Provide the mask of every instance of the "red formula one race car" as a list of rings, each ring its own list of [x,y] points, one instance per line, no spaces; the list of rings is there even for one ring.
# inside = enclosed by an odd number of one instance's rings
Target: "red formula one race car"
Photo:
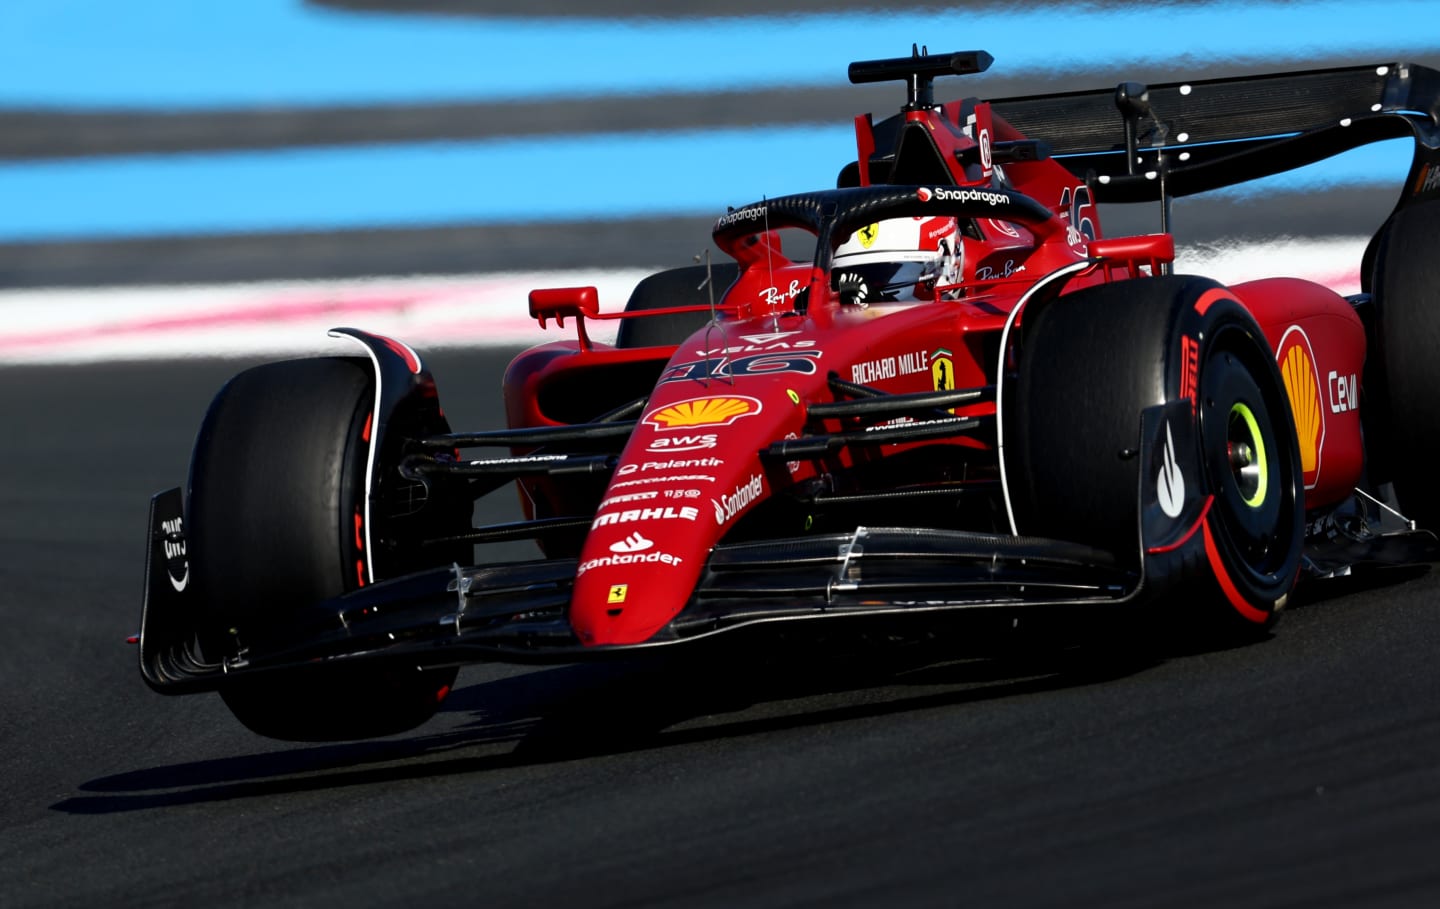
[[[404,343],[344,328],[360,356],[279,362],[239,373],[216,396],[197,438],[187,486],[153,498],[141,650],[143,678],[160,693],[218,690],[237,717],[257,733],[287,739],[335,739],[395,733],[427,719],[466,661],[569,662],[690,647],[850,633],[947,635],[966,654],[1030,624],[1112,629],[1170,627],[1243,635],[1269,628],[1298,583],[1376,565],[1432,561],[1440,507],[1428,460],[1440,444],[1440,258],[1440,72],[1399,64],[991,101],[934,102],[935,77],[984,71],[991,57],[968,51],[853,63],[851,81],[904,81],[909,95],[898,116],[856,119],[858,155],[833,188],[763,200],[720,215],[712,238],[731,261],[664,271],[641,282],[623,312],[603,312],[593,287],[542,289],[529,295],[530,314],[572,336],[525,351],[507,369],[507,430],[455,433],[446,423],[432,376]],[[1103,236],[1097,204],[1170,199],[1280,172],[1373,140],[1413,135],[1417,151],[1401,200],[1364,255],[1366,292],[1350,297],[1286,276],[1231,285],[1172,272],[1172,235]],[[518,486],[524,520],[472,527],[478,497]],[[538,547],[525,561],[486,559],[487,545],[520,539]],[[586,326],[620,318],[615,345],[592,342]]]

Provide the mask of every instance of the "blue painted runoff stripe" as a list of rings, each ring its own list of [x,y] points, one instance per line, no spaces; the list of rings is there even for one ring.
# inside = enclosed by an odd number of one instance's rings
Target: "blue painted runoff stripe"
[[[504,223],[687,214],[712,215],[765,197],[833,186],[840,168],[854,156],[851,127],[805,126],[782,129],[697,131],[657,134],[582,135],[535,140],[435,143],[216,154],[153,155],[0,165],[0,242],[258,231],[424,226],[466,223]],[[1393,139],[1229,192],[1233,194],[1363,184],[1398,190],[1407,173],[1413,142]]]
[[[1346,0],[1139,4],[1133,7],[1066,3],[998,4],[966,8],[679,20],[536,19],[359,13],[314,7],[297,0],[5,0],[0,5],[0,106],[198,109],[614,94],[841,83],[850,60],[904,55],[915,41],[939,52],[982,47],[996,56],[995,72],[1073,71],[1103,63],[1174,61],[1180,79],[1186,66],[1226,61],[1272,61],[1353,55],[1356,63],[1389,61],[1397,48],[1440,49],[1440,22],[1434,0],[1377,0],[1362,6]]]

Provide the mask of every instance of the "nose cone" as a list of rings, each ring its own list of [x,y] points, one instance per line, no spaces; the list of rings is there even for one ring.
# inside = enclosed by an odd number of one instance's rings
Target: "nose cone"
[[[695,504],[665,504],[659,501],[661,490],[651,489],[638,493],[619,493],[610,499],[646,495],[642,502],[622,502],[613,507],[601,507],[578,567],[571,608],[571,624],[583,645],[632,644],[650,639],[686,606],[712,541],[707,525],[712,523]],[[675,486],[667,486],[667,492],[685,491]]]
[[[749,328],[741,324],[699,332],[679,347],[656,384],[649,406],[628,442],[582,549],[571,605],[571,623],[581,642],[588,645],[631,644],[650,640],[686,608],[705,569],[710,552],[738,520],[773,493],[759,453],[775,441],[802,431],[805,419],[804,402],[825,384],[817,342],[800,330],[777,331],[766,321]]]
[[[770,488],[757,453],[776,437],[777,427],[801,422],[804,413],[781,391],[781,406],[757,396],[719,390],[698,396],[682,385],[691,396],[659,401],[646,413],[626,447],[582,549],[571,607],[571,624],[584,645],[631,644],[650,639],[686,607],[704,568],[711,549],[743,513],[770,494]]]

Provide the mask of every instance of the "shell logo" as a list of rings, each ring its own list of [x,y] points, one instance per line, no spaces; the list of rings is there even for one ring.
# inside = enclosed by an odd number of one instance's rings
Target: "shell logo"
[[[1325,430],[1324,411],[1320,397],[1319,382],[1312,349],[1307,336],[1299,326],[1290,326],[1282,337],[1277,353],[1277,360],[1290,403],[1298,437],[1305,488],[1313,488],[1318,481]]]
[[[753,397],[743,396],[719,396],[692,399],[661,407],[644,416],[644,422],[663,430],[703,426],[728,425],[743,417],[759,413],[762,408],[761,402]]]

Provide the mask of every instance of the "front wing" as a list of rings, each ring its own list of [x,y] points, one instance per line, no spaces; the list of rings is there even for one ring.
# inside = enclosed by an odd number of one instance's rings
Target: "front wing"
[[[153,499],[150,567],[140,641],[142,674],[155,690],[177,694],[216,688],[227,676],[334,661],[399,660],[428,667],[481,661],[566,662],[668,648],[744,630],[755,632],[819,620],[862,619],[918,626],[952,613],[1042,608],[1118,607],[1132,600],[1140,587],[1140,574],[1120,568],[1109,553],[1060,541],[908,528],[857,528],[854,533],[716,546],[687,607],[654,639],[638,645],[583,647],[570,629],[566,612],[578,565],[574,558],[431,570],[374,584],[337,598],[302,607],[281,627],[268,629],[264,637],[238,640],[239,658],[207,663],[196,644],[197,602],[175,587],[165,550],[165,524],[179,503],[178,489]]]
[[[217,688],[227,676],[338,661],[391,659],[428,667],[481,661],[568,662],[670,648],[705,641],[846,622],[921,629],[971,618],[1009,620],[1011,616],[1056,613],[1084,622],[1106,613],[1116,614],[1142,599],[1153,554],[1169,552],[1193,539],[1208,503],[1199,483],[1191,481],[1167,513],[1158,502],[1157,470],[1161,464],[1198,479],[1200,469],[1185,429],[1189,402],[1183,399],[1142,412],[1136,457],[1140,505],[1134,554],[1117,554],[1062,540],[917,527],[858,527],[851,532],[718,545],[708,554],[706,566],[685,608],[657,635],[642,644],[598,647],[581,645],[571,630],[566,613],[579,566],[573,558],[435,569],[379,582],[324,602],[297,605],[284,622],[210,644],[233,657],[208,660],[199,641],[205,611],[189,582],[179,489],[155,495],[151,507],[145,600],[139,639],[142,675],[153,689],[176,694]]]

